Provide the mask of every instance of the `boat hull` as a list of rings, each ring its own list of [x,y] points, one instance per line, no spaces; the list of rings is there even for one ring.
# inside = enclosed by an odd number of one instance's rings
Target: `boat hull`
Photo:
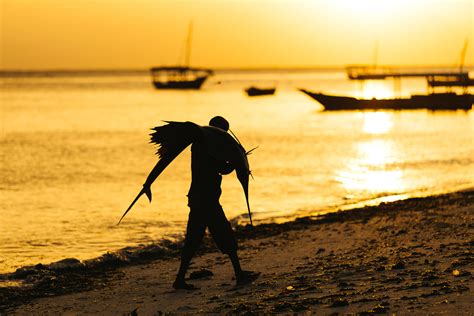
[[[272,95],[274,94],[276,90],[275,88],[263,89],[258,88],[254,87],[250,87],[245,90],[248,96],[257,96]]]
[[[359,99],[351,97],[326,95],[321,93],[315,93],[302,89],[299,90],[306,94],[324,106],[325,110],[331,111],[336,110],[411,110],[418,109],[441,110],[470,110],[474,101],[474,96],[469,94],[460,95],[453,93],[440,93],[424,95],[414,95],[409,98],[383,99]]]
[[[194,80],[178,81],[169,81],[165,82],[153,81],[153,84],[156,89],[168,89],[189,90],[197,90],[201,88],[201,87],[208,77],[204,76],[205,77],[199,77]]]

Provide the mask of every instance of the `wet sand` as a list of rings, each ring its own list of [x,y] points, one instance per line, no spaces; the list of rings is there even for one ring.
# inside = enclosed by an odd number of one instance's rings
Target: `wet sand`
[[[124,259],[122,254],[110,254],[99,260],[86,263],[70,260],[55,266],[39,266],[21,270],[14,275],[30,286],[14,289],[0,288],[0,311],[15,314],[112,314],[153,315],[161,312],[182,313],[293,313],[348,314],[423,314],[472,315],[474,311],[474,189],[431,197],[412,199],[297,220],[289,223],[260,225],[254,228],[237,227],[242,268],[262,272],[260,278],[250,285],[239,287],[234,286],[232,268],[228,259],[217,251],[208,239],[189,271],[210,270],[214,275],[190,281],[201,289],[196,291],[175,291],[171,286],[179,265],[179,244],[137,252]]]

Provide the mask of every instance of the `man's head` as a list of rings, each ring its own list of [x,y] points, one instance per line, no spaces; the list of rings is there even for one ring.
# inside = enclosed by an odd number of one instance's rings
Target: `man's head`
[[[209,125],[215,127],[217,127],[226,131],[230,130],[229,129],[229,122],[224,118],[220,116],[215,116],[209,121]]]

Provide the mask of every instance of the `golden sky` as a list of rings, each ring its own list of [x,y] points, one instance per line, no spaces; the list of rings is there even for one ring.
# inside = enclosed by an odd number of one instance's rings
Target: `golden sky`
[[[378,47],[378,64],[425,65],[444,65],[453,66],[459,63],[460,53],[466,39],[470,42],[464,64],[474,65],[474,0],[205,0],[193,1],[171,0],[0,0],[0,27],[1,34],[0,69],[136,68],[147,68],[151,66],[176,64],[184,60],[184,46],[188,25],[192,19],[194,27],[191,60],[192,66],[221,67],[292,67],[341,66],[357,63],[373,63],[375,47]]]

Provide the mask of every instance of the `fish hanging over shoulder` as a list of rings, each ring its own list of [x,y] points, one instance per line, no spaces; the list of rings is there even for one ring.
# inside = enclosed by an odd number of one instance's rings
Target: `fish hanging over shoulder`
[[[120,219],[119,224],[140,197],[145,194],[151,203],[152,197],[150,189],[151,184],[181,152],[191,144],[196,144],[205,148],[209,155],[218,160],[228,161],[236,170],[237,177],[241,184],[245,195],[250,221],[253,225],[249,202],[249,193],[248,189],[250,170],[247,155],[253,150],[246,152],[244,148],[238,140],[224,130],[217,127],[209,126],[201,126],[191,122],[185,122],[165,121],[166,125],[156,127],[152,128],[150,143],[156,144],[158,148],[156,153],[159,159],[157,164],[148,177],[143,188]]]

